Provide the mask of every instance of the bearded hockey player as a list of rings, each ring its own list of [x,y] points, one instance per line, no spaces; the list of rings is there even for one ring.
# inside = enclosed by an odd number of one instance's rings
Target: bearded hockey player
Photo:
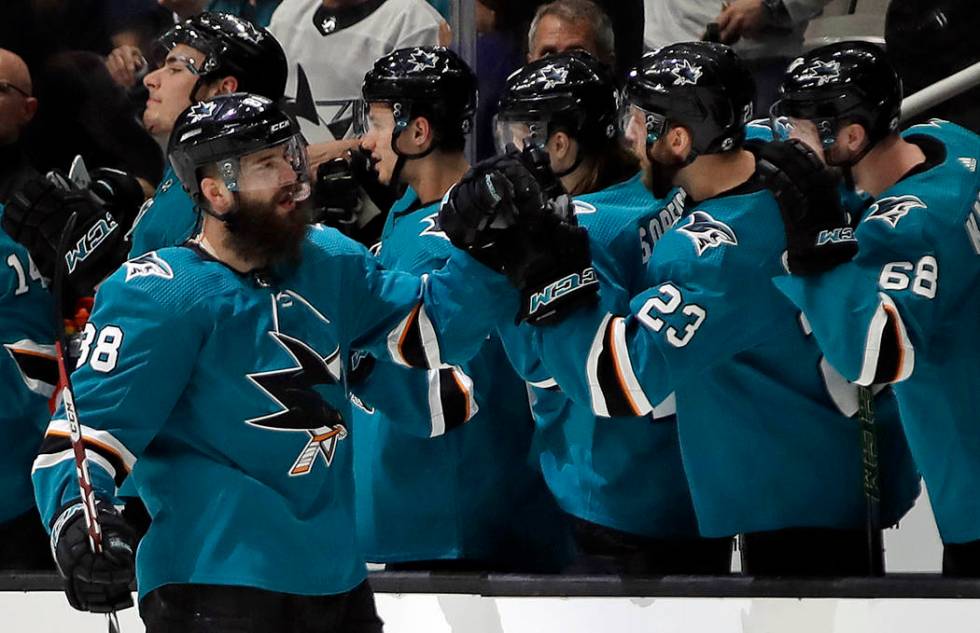
[[[148,131],[163,142],[168,139],[178,115],[193,103],[204,101],[216,95],[242,91],[260,95],[275,101],[282,98],[287,78],[286,57],[278,41],[266,30],[230,14],[206,12],[177,24],[158,40],[159,66],[142,80],[149,91],[143,122]],[[144,206],[131,233],[130,256],[134,257],[152,250],[181,244],[195,232],[199,220],[193,204],[181,186],[169,163],[155,194]]]
[[[682,43],[648,54],[627,78],[627,135],[636,141],[635,153],[647,155],[653,167],[645,174],[655,196],[662,196],[674,185],[688,192],[683,216],[657,243],[645,273],[646,290],[632,298],[629,311],[614,314],[593,305],[565,311],[562,323],[537,329],[539,349],[546,367],[564,391],[603,416],[646,415],[674,390],[681,451],[701,534],[709,538],[743,534],[743,570],[751,574],[843,575],[867,573],[869,560],[865,521],[861,444],[857,430],[855,387],[829,371],[794,307],[774,288],[771,279],[783,272],[782,254],[785,249],[780,213],[769,172],[756,169],[761,160],[742,147],[746,122],[752,118],[752,79],[729,47],[706,43]],[[910,507],[919,489],[898,420],[893,397],[887,390],[878,396],[881,459],[889,474],[881,502],[885,525],[893,523]]]
[[[570,550],[566,522],[528,458],[533,430],[524,384],[509,366],[499,338],[491,337],[471,361],[424,372],[363,356],[357,359],[367,377],[352,385],[368,406],[353,408],[358,535],[367,560],[398,568],[557,571]],[[384,267],[422,275],[441,268],[455,249],[437,225],[438,206],[445,193],[470,169],[463,152],[476,106],[477,77],[454,52],[439,47],[417,47],[398,50],[377,60],[364,79],[363,94],[369,120],[361,148],[371,153],[381,183],[392,187],[400,182],[411,187],[387,218],[377,256]]]
[[[185,246],[155,251],[130,261],[103,283],[83,338],[79,366],[72,379],[103,535],[104,552],[94,556],[89,548],[64,414],[55,413],[33,468],[37,504],[52,534],[52,546],[73,607],[100,612],[127,606],[133,567],[132,537],[115,508],[117,486],[130,475],[153,520],[135,563],[142,616],[149,632],[183,630],[234,631],[246,620],[256,631],[380,631],[355,534],[351,442],[341,360],[354,348],[427,369],[473,354],[497,320],[516,311],[516,300],[485,306],[484,297],[507,292],[507,283],[461,253],[425,279],[383,270],[365,249],[330,229],[308,227],[305,200],[309,194],[304,147],[295,122],[270,101],[257,95],[233,94],[192,106],[178,119],[170,146],[170,160],[180,181],[205,214],[200,234]],[[467,280],[450,290],[450,278]]]
[[[573,517],[579,556],[571,569],[585,573],[620,573],[646,575],[673,573],[727,573],[730,567],[731,539],[700,540],[678,445],[672,395],[650,415],[609,419],[597,418],[589,407],[569,399],[544,371],[533,347],[533,328],[510,321],[499,326],[510,358],[529,380],[537,432],[538,459],[547,484],[565,512]],[[518,147],[539,146],[550,158],[550,166],[571,196],[577,222],[588,231],[598,277],[606,284],[600,298],[605,310],[627,310],[630,296],[643,290],[643,267],[660,235],[680,217],[684,194],[663,201],[655,199],[643,184],[636,162],[623,147],[618,130],[616,90],[609,69],[585,52],[557,54],[527,65],[509,77],[498,107],[495,129],[499,152],[511,143]]]
[[[901,82],[880,48],[860,42],[844,42],[817,49],[794,61],[784,79],[774,113],[776,125],[811,145],[829,164],[846,169],[854,186],[874,198],[856,224],[857,253],[823,253],[811,245],[829,239],[819,228],[824,216],[787,215],[786,225],[791,277],[778,280],[779,288],[803,310],[828,361],[848,379],[862,385],[893,384],[911,451],[926,483],[944,548],[943,571],[954,576],[980,576],[980,505],[972,491],[980,473],[980,434],[974,429],[977,406],[978,348],[975,339],[959,333],[974,326],[980,303],[976,290],[980,274],[980,180],[976,171],[980,140],[975,134],[939,119],[898,132],[902,95]],[[816,250],[822,257],[811,266],[793,266],[795,251]]]

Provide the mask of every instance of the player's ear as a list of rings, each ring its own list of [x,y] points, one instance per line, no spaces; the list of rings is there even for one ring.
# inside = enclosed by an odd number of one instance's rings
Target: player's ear
[[[840,132],[838,139],[843,141],[846,148],[850,151],[856,153],[862,149],[866,143],[867,135],[865,128],[861,125],[856,123],[852,123],[843,127]]]
[[[693,137],[688,129],[682,126],[678,125],[673,127],[667,132],[668,146],[672,154],[679,159],[684,159],[689,155],[693,148]]]
[[[413,143],[417,151],[426,149],[434,140],[433,136],[434,131],[427,118],[419,116],[412,120],[411,125],[411,135]]]
[[[232,207],[234,203],[234,197],[228,189],[223,180],[219,178],[203,177],[200,183],[201,193],[204,199],[210,206],[213,211],[219,214],[228,212]]]
[[[547,146],[548,151],[551,158],[551,167],[555,172],[563,171],[571,164],[572,160],[572,139],[564,131],[556,131],[548,141]]]

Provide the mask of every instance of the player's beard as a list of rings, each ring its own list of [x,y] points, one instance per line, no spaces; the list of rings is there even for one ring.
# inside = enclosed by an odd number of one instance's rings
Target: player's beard
[[[665,198],[674,187],[674,182],[676,175],[686,164],[683,160],[669,154],[665,151],[660,152],[655,144],[648,156],[649,161],[643,161],[644,170],[643,181],[657,199]]]
[[[296,264],[300,259],[302,242],[311,221],[311,209],[308,199],[298,203],[288,214],[282,214],[277,207],[292,194],[292,187],[283,187],[274,197],[259,200],[251,199],[246,195],[240,195],[238,209],[234,218],[234,223],[228,235],[229,245],[242,257],[249,261],[260,262],[262,266],[269,266],[281,263]]]

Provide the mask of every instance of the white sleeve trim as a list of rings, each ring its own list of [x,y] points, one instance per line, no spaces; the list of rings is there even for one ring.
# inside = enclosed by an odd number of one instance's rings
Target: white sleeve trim
[[[892,299],[886,293],[879,293],[879,304],[868,326],[868,333],[865,344],[864,358],[860,374],[855,383],[862,386],[871,386],[876,373],[885,328],[890,316],[894,319],[899,338],[898,342],[900,355],[900,362],[897,375],[892,382],[902,382],[912,375],[914,367],[914,348],[907,334],[906,328],[899,312]]]
[[[137,460],[135,456],[117,439],[110,432],[94,429],[84,425],[80,425],[81,434],[85,440],[90,440],[100,443],[107,447],[115,453],[119,455],[127,469],[131,471]],[[67,421],[63,419],[56,419],[51,421],[46,432],[57,432],[70,435],[70,429]]]
[[[51,454],[41,454],[37,456],[33,463],[32,470],[32,474],[39,470],[51,467],[63,462],[73,460],[74,458],[74,450],[70,448],[60,452]],[[108,473],[111,479],[116,480],[116,469],[103,457],[94,451],[86,449],[85,454],[86,460],[98,466]]]
[[[605,333],[609,322],[613,316],[607,313],[598,327],[588,354],[586,370],[590,398],[594,414],[605,417],[609,417],[609,411],[598,378],[598,361],[604,346]]]
[[[557,381],[553,378],[549,378],[539,381],[528,381],[528,384],[533,387],[541,389],[548,389],[558,387]]]
[[[619,374],[625,381],[629,396],[637,410],[637,415],[645,415],[653,411],[654,407],[650,402],[643,391],[634,373],[625,338],[625,322],[623,318],[618,317],[613,320],[612,326],[613,330],[612,335],[615,352],[616,367]]]

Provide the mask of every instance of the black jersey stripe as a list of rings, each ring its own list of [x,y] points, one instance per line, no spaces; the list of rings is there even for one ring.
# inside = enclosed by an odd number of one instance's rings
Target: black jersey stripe
[[[439,369],[440,398],[446,433],[463,425],[471,416],[470,392],[456,374],[456,370],[452,368]]]
[[[596,374],[599,389],[605,401],[607,412],[610,417],[625,416],[637,416],[642,414],[637,409],[630,395],[625,378],[621,372],[613,335],[616,318],[607,321],[602,337],[603,345],[597,359]]]
[[[114,481],[119,487],[129,472],[124,459],[119,453],[102,443],[83,436],[82,441],[87,451],[91,451],[101,456],[112,466],[115,471]],[[50,431],[45,435],[38,453],[42,454],[54,454],[73,449],[70,436],[59,431]]]

